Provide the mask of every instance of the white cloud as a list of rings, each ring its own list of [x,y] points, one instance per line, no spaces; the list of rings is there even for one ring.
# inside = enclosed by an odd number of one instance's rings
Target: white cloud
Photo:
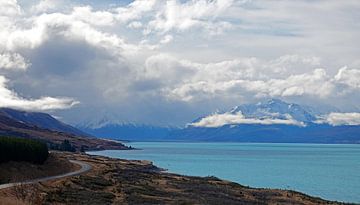
[[[321,61],[319,57],[311,56],[304,56],[298,55],[292,54],[294,55],[287,55],[281,56],[278,58],[270,61],[268,64],[269,69],[271,69],[275,72],[280,74],[283,73],[293,73],[298,71],[296,70],[303,70],[310,67],[314,67],[319,66],[321,65]]]
[[[115,9],[116,13],[116,14],[115,18],[120,22],[125,23],[129,21],[134,20],[141,18],[143,14],[152,10],[154,6],[157,2],[157,0],[145,0],[147,1],[141,0],[135,0],[127,6],[125,7],[120,7]]]
[[[34,5],[31,7],[31,11],[37,13],[45,12],[56,9],[57,8],[61,5],[62,5],[63,1],[61,0],[41,0],[37,3],[39,4]]]
[[[360,88],[360,70],[356,69],[349,69],[346,67],[342,67],[338,72],[335,77],[335,81],[349,86],[355,89],[356,88]]]
[[[295,74],[288,74],[287,70],[292,67],[291,61],[296,64],[301,60],[301,65],[309,64],[310,65],[318,65],[318,58],[308,58],[300,57],[296,55],[281,57],[275,60],[263,61],[256,58],[245,58],[206,64],[202,63],[196,63],[186,60],[177,60],[176,58],[166,55],[160,55],[149,58],[147,62],[151,62],[152,66],[147,65],[148,71],[154,68],[158,68],[157,79],[166,79],[170,82],[164,90],[168,95],[169,98],[187,101],[195,100],[203,97],[207,98],[217,96],[230,96],[232,92],[235,97],[237,93],[249,92],[258,97],[277,97],[300,96],[310,96],[324,98],[331,96],[335,96],[339,94],[336,89],[338,85],[333,78],[327,74],[325,69],[315,69],[307,73]],[[280,67],[284,70],[282,75],[279,75],[277,70],[273,67]]]
[[[323,123],[328,123],[334,126],[345,125],[360,125],[360,113],[330,113],[323,119],[318,122]]]
[[[173,40],[173,36],[171,35],[165,35],[164,38],[159,42],[162,44],[166,44],[172,41]]]
[[[179,31],[183,31],[193,27],[219,27],[215,19],[219,15],[226,11],[232,4],[234,0],[220,0],[208,1],[204,0],[196,1],[189,1],[184,3],[180,3],[175,0],[165,1],[165,6],[161,8],[157,11],[156,18],[150,21],[147,29],[162,32],[168,32],[174,29]],[[223,28],[227,28],[230,23],[224,23],[227,25]]]
[[[0,1],[0,16],[14,16],[18,15],[22,13],[21,9],[22,8],[18,5],[17,0],[4,0]]]
[[[89,6],[83,6],[81,7],[75,7],[71,15],[75,20],[79,20],[83,22],[88,23],[91,25],[102,26],[109,26],[113,25],[115,20],[113,14],[107,11],[93,11],[93,8]]]
[[[0,52],[0,69],[15,69],[23,70],[27,69],[30,65],[24,58],[24,57],[17,53],[5,53],[1,54]]]
[[[34,49],[40,46],[48,40],[61,36],[69,40],[84,41],[90,45],[105,49],[115,56],[131,56],[141,48],[137,45],[126,43],[125,40],[115,34],[100,31],[91,25],[106,25],[111,24],[111,18],[108,19],[104,18],[97,18],[97,16],[107,16],[107,13],[93,13],[90,8],[86,7],[75,8],[72,14],[66,15],[61,13],[43,14],[34,19],[30,29],[18,28],[7,31],[3,31],[4,36],[8,36],[0,39],[0,45],[4,43],[6,50],[11,50],[28,49],[26,48]],[[2,36],[0,30],[0,37]]]
[[[133,29],[137,29],[142,27],[144,25],[139,21],[132,21],[132,22],[128,24],[128,27]]]
[[[246,124],[265,124],[263,125],[280,124],[292,125],[301,126],[305,126],[304,123],[296,121],[296,120],[290,118],[288,119],[265,119],[245,118],[245,116],[240,112],[236,113],[231,113],[215,114],[202,118],[200,121],[189,124],[190,126],[199,127],[206,127],[213,128],[220,127],[225,125]]]
[[[28,110],[47,110],[66,109],[70,108],[75,105],[79,103],[79,102],[69,98],[60,98],[46,97],[42,97],[38,99],[26,99],[22,97],[21,97],[13,91],[7,88],[6,84],[8,79],[4,78],[6,77],[0,76],[0,107],[8,107],[17,109]]]

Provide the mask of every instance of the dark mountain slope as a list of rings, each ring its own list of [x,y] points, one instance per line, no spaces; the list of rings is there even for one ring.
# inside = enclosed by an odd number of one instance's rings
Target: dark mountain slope
[[[2,115],[12,119],[16,121],[37,126],[41,128],[47,129],[55,131],[64,132],[82,136],[88,136],[90,135],[76,128],[66,124],[56,119],[50,115],[46,113],[21,111],[8,108],[1,108],[0,111],[0,115]]]
[[[17,115],[23,117],[23,111],[11,110],[12,114],[13,115],[9,115],[8,112],[4,112],[1,108],[0,115],[0,136],[9,136],[26,138],[37,139],[41,140],[49,144],[49,146],[57,146],[61,144],[64,140],[68,140],[78,151],[83,147],[88,150],[116,149],[129,149],[121,143],[90,137],[85,136],[86,134],[79,135],[71,133],[64,131],[60,131],[49,129],[43,127],[37,126],[46,122],[37,122],[34,118],[19,120],[13,116]],[[70,129],[72,127],[56,120],[56,124]],[[30,114],[30,116],[38,115],[37,116],[48,116],[47,114],[41,113]],[[32,124],[32,122],[36,124]]]

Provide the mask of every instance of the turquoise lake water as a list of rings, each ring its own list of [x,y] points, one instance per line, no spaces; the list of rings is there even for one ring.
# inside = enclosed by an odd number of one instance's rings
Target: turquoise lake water
[[[155,165],[167,169],[171,172],[187,175],[200,176],[215,176],[220,178],[237,182],[243,185],[247,185],[252,187],[275,188],[290,189],[331,200],[360,203],[360,145],[334,145],[312,144],[265,144],[243,143],[191,143],[169,142],[134,142],[126,144],[142,150],[114,151],[110,150],[95,152],[89,152],[89,154],[93,154],[126,159],[148,160],[153,161]]]

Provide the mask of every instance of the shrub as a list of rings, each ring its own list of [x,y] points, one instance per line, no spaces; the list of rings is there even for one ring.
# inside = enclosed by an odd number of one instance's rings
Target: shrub
[[[60,146],[60,150],[63,151],[74,152],[76,151],[75,147],[72,146],[69,140],[64,140]]]
[[[30,139],[19,138],[15,137],[0,137],[0,163],[11,161],[23,161],[41,164],[47,159],[49,154],[47,145],[42,142]]]

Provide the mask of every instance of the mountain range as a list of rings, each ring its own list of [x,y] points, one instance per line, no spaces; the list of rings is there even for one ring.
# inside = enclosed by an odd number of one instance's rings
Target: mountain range
[[[240,105],[233,108],[228,111],[213,113],[203,117],[198,118],[182,128],[164,127],[159,127],[147,125],[140,125],[107,121],[103,119],[97,123],[92,123],[87,125],[77,126],[82,130],[97,136],[106,137],[116,139],[139,141],[197,141],[220,142],[272,142],[295,143],[360,143],[360,126],[349,124],[337,124],[335,125],[328,121],[326,117],[329,113],[323,112],[319,112],[314,108],[293,103],[288,103],[278,99],[270,99],[257,103]],[[333,111],[339,112],[337,109]]]
[[[63,122],[46,113],[23,111],[7,108],[0,108],[0,134],[2,135],[41,139],[52,144],[60,144],[63,140],[68,140],[78,149],[84,146],[91,150],[106,149],[122,149],[126,147],[119,143],[101,139],[94,137],[97,137],[120,140],[141,141],[187,141],[191,142],[196,141],[219,142],[272,142],[295,143],[360,143],[360,126],[355,123],[350,124],[342,123],[338,124],[327,119],[328,113],[318,112],[313,108],[292,103],[288,103],[277,99],[271,99],[257,103],[240,105],[223,112],[216,112],[199,118],[189,123],[184,128],[174,127],[164,127],[140,124],[126,123],[122,123],[116,120],[104,117],[100,120],[93,119],[87,123],[83,123],[74,127]]]
[[[168,140],[168,137],[170,133],[178,129],[179,128],[173,127],[165,127],[157,126],[142,124],[126,123],[122,123],[110,121],[105,121],[102,118],[98,123],[94,122],[85,124],[77,125],[77,128],[81,129],[81,130],[94,136],[105,138],[121,140],[125,141],[129,140],[130,141],[164,141]]]
[[[207,141],[222,141],[245,142],[264,142],[299,143],[360,143],[360,125],[343,124],[335,125],[325,119],[328,114],[316,112],[313,108],[285,102],[277,99],[271,99],[254,104],[246,104],[235,107],[229,111],[220,113],[215,113],[198,119],[190,123],[183,129],[170,133],[169,138],[178,140]]]

